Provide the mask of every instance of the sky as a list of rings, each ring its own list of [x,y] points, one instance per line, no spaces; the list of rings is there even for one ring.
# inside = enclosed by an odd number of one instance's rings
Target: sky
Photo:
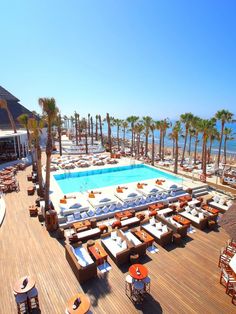
[[[177,119],[181,113],[190,112],[205,118],[212,116],[219,109],[227,109],[236,114],[236,0],[79,0],[2,0],[0,4],[0,84],[21,100],[22,104],[28,108],[40,112],[38,97],[54,97],[62,114],[72,115],[75,110],[83,116],[100,114],[104,116],[108,111],[113,117],[124,118],[130,115],[144,116],[149,115],[156,119],[166,118]]]

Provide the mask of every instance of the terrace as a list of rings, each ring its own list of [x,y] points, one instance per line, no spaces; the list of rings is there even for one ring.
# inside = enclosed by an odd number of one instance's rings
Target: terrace
[[[108,257],[109,262],[113,268],[107,273],[103,274],[99,273],[97,277],[80,286],[65,258],[64,243],[56,240],[54,236],[49,234],[36,218],[30,218],[28,212],[28,206],[33,204],[36,196],[27,196],[26,192],[28,184],[26,177],[31,169],[29,168],[17,174],[17,178],[20,183],[21,192],[14,192],[6,195],[6,216],[0,229],[0,246],[2,267],[0,267],[1,297],[1,310],[5,313],[13,313],[17,310],[12,290],[16,279],[26,274],[34,275],[39,292],[39,300],[42,313],[64,313],[67,301],[70,297],[78,292],[83,291],[89,296],[92,305],[91,309],[93,313],[119,313],[121,301],[123,310],[129,313],[137,313],[141,311],[147,313],[186,313],[198,313],[202,311],[209,313],[232,313],[235,309],[223,286],[219,284],[220,271],[217,267],[220,248],[224,245],[229,236],[221,229],[217,232],[204,232],[199,230],[190,236],[184,247],[169,246],[167,250],[158,245],[159,252],[155,254],[147,253],[144,263],[148,270],[152,281],[151,286],[151,294],[145,300],[141,306],[135,306],[125,294],[125,279],[129,265],[118,268],[114,262]]]

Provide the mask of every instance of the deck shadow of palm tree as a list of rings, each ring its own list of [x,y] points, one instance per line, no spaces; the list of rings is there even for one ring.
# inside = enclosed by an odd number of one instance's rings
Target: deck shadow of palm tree
[[[90,281],[83,284],[81,284],[82,288],[87,295],[89,296],[91,303],[93,307],[97,307],[98,305],[98,300],[101,298],[105,298],[112,290],[108,278],[109,280],[109,272],[104,272],[106,273],[98,273],[98,277],[91,280]]]
[[[135,307],[139,313],[147,314],[151,314],[156,313],[154,314],[159,314],[163,313],[162,307],[161,306],[159,302],[153,298],[151,294],[146,294],[142,303],[138,304],[134,304]]]

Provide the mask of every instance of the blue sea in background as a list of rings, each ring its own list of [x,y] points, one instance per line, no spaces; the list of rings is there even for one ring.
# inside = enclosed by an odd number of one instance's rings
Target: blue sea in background
[[[236,123],[228,123],[227,122],[226,127],[234,129],[233,130],[234,136],[233,135],[234,139],[235,140],[227,141],[227,153],[232,155],[236,154]],[[172,147],[172,141],[168,138],[168,134],[172,133],[171,132],[171,128],[167,130],[167,131],[165,139],[165,147]],[[212,147],[212,153],[217,153],[218,151],[218,147],[219,143],[218,141],[214,141]],[[159,131],[157,130],[154,132],[155,136],[155,144],[159,144]],[[202,137],[200,133],[199,135],[198,152],[200,152],[202,147]],[[183,148],[184,144],[184,138],[180,136],[179,139],[179,147]],[[116,137],[117,133],[117,129],[114,125],[114,127],[112,127],[112,137]],[[130,131],[126,131],[126,139],[131,139],[131,133]],[[107,126],[105,122],[103,128],[104,134],[107,134]],[[192,138],[191,149],[192,152],[194,149],[194,138]],[[120,137],[123,138],[123,132],[121,127],[120,130]],[[141,140],[145,141],[145,139],[144,135],[141,135]],[[220,123],[217,123],[217,127],[219,131],[220,129]],[[186,148],[188,152],[188,150],[189,144],[187,140],[187,144]],[[151,143],[151,135],[149,138],[149,143]],[[223,146],[222,148],[222,153],[223,151]],[[174,124],[174,121],[171,122]],[[184,133],[184,128],[183,131]]]

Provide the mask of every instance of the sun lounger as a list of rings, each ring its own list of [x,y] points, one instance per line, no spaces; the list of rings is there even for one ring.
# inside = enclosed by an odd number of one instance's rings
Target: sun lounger
[[[197,228],[202,230],[206,228],[207,226],[208,218],[204,216],[204,214],[200,212],[199,212],[195,209],[191,209],[191,208],[187,206],[184,211],[179,212],[180,215],[187,219],[191,221],[191,224]]]

